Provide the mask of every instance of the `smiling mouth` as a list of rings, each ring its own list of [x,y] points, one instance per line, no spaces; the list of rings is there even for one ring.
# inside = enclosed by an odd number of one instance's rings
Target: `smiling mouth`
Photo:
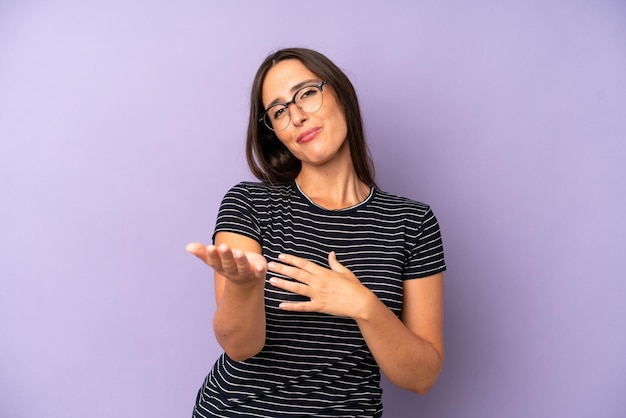
[[[319,132],[321,131],[321,127],[317,127],[310,129],[302,133],[298,136],[296,141],[299,143],[304,143],[309,141],[316,137]]]

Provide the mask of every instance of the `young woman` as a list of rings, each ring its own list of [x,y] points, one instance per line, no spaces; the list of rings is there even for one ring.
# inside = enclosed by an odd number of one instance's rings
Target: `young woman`
[[[428,205],[380,191],[374,182],[373,169],[364,137],[361,116],[354,88],[343,72],[320,52],[294,47],[273,53],[261,64],[253,84],[247,140],[247,157],[251,170],[261,182],[243,182],[233,187],[222,200],[212,245],[192,243],[186,248],[214,269],[217,308],[213,320],[215,336],[224,351],[199,390],[193,417],[381,417],[380,369],[396,386],[421,394],[432,388],[442,367],[444,352],[442,325],[444,256],[438,222]]]

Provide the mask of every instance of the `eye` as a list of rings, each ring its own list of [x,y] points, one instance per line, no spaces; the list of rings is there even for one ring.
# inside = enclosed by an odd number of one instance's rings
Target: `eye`
[[[281,106],[275,106],[275,108],[271,113],[272,119],[275,120],[280,119],[285,113],[286,109],[284,106],[280,105]]]
[[[300,91],[298,96],[298,100],[305,100],[318,93],[318,89],[315,87],[306,87]]]

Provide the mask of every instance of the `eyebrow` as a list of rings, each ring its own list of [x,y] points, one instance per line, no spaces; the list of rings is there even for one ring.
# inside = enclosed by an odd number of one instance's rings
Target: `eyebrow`
[[[319,83],[320,81],[316,79],[308,79],[295,84],[290,90],[292,94],[294,94],[300,89],[308,85],[313,84]],[[273,106],[277,104],[282,104],[286,103],[278,99],[275,99],[268,105],[266,109],[268,109]]]

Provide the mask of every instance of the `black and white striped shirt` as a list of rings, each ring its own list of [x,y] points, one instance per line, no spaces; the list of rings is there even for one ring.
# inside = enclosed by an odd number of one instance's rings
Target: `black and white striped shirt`
[[[280,253],[296,255],[327,267],[328,252],[335,251],[339,262],[349,269],[398,316],[402,308],[402,289],[404,280],[426,277],[445,270],[442,242],[438,223],[431,209],[425,204],[389,194],[374,188],[366,200],[350,208],[339,210],[327,210],[310,201],[299,189],[296,183],[279,185],[245,182],[234,186],[224,197],[219,213],[215,232],[226,231],[241,234],[260,242],[266,261],[276,261]],[[243,362],[235,362],[224,354],[218,359],[199,392],[193,417],[378,417],[382,415],[380,372],[354,320],[318,313],[289,312],[277,309],[281,301],[303,300],[304,298],[266,284],[265,293],[266,327],[266,344],[259,354]]]

